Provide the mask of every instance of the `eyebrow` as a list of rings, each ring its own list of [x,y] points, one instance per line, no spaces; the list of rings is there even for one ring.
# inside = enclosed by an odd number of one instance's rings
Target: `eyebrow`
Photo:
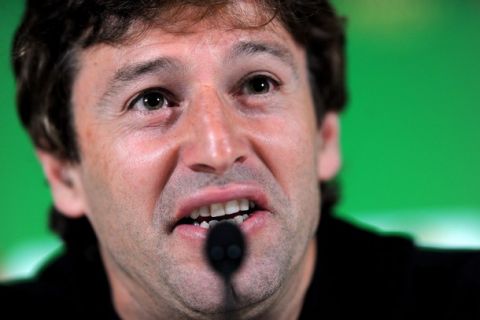
[[[131,65],[127,65],[123,67],[116,71],[112,81],[112,83],[121,82],[129,82],[134,80],[145,75],[154,74],[160,72],[172,71],[180,69],[176,61],[170,58],[166,57],[160,57],[152,60],[141,62]]]
[[[259,42],[251,41],[241,41],[233,47],[232,53],[228,56],[227,60],[233,60],[242,56],[251,56],[259,54],[268,54],[273,56],[279,59],[284,63],[291,67],[296,77],[298,77],[298,72],[292,52],[288,48],[276,43]]]
[[[132,65],[128,65],[117,70],[111,82],[114,84],[118,82],[130,82],[142,76],[155,73],[169,71],[169,72],[180,69],[180,67],[177,62],[170,58],[166,57],[160,57],[153,60],[142,62]],[[244,56],[249,56],[266,53],[276,57],[296,70],[292,53],[285,47],[275,44],[247,41],[249,42],[242,41],[235,45],[226,59],[231,60]]]
[[[107,89],[100,99],[100,106],[110,97],[115,95],[115,93],[128,83],[143,77],[160,73],[165,73],[170,74],[174,72],[178,72],[181,68],[177,61],[168,57],[159,57],[154,59],[126,65],[117,70],[112,78],[109,82]]]

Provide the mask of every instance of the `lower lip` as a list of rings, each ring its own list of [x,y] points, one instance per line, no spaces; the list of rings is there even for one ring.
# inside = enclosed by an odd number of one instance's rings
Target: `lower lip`
[[[254,213],[250,214],[248,219],[238,225],[245,235],[251,236],[265,227],[267,219],[271,213],[267,211],[255,211]],[[181,224],[174,228],[174,233],[178,233],[181,237],[190,239],[195,240],[202,240],[206,239],[209,229],[207,229],[189,224]]]

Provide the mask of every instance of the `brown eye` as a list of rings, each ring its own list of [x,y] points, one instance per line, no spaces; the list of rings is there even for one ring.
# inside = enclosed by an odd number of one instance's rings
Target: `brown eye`
[[[244,93],[247,94],[258,95],[265,94],[269,93],[272,89],[272,87],[276,85],[275,81],[269,77],[262,75],[257,75],[247,80],[244,85]]]
[[[144,92],[140,94],[129,104],[129,108],[132,109],[148,111],[152,111],[160,109],[165,108],[176,106],[173,100],[168,97],[166,93],[161,90],[157,89],[151,89]]]

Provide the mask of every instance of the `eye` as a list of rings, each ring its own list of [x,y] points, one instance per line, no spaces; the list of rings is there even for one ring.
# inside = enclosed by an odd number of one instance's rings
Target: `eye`
[[[166,93],[159,89],[150,89],[141,93],[137,96],[129,103],[128,108],[131,109],[151,111],[160,109],[165,108],[173,107],[177,105]]]
[[[246,80],[243,84],[242,93],[249,95],[260,95],[269,93],[273,89],[274,89],[278,86],[278,82],[270,77],[265,75],[256,75]]]

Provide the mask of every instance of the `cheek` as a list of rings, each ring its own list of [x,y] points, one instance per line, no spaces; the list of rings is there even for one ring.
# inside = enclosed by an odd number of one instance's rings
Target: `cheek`
[[[120,139],[113,139],[96,133],[97,141],[84,148],[82,163],[84,184],[88,205],[90,212],[86,214],[90,220],[103,247],[114,256],[116,260],[127,264],[134,260],[142,259],[142,255],[153,250],[148,244],[153,244],[152,239],[158,239],[158,232],[152,222],[156,206],[159,196],[171,170],[169,165],[173,162],[171,148],[168,144],[160,143],[159,139],[150,139],[144,136],[131,136]]]
[[[316,173],[316,152],[315,133],[307,127],[297,126],[290,126],[286,123],[283,123],[284,133],[291,135],[282,142],[284,143],[279,143],[277,151],[279,161],[275,161],[272,167],[279,182],[284,188],[287,195],[292,204],[294,211],[300,215],[304,215],[304,213],[317,212],[318,208],[318,185]]]
[[[304,113],[306,114],[282,116],[269,119],[267,126],[264,121],[258,125],[253,131],[256,132],[257,152],[259,156],[278,181],[290,199],[295,199],[292,188],[306,187],[308,185],[316,185],[316,173],[317,141],[316,130],[314,118],[309,118],[310,113]]]
[[[95,212],[116,211],[116,213],[136,211],[144,212],[144,218],[151,218],[158,197],[172,171],[172,167],[175,162],[175,157],[172,145],[168,143],[163,139],[146,134],[123,134],[119,132],[105,130],[100,132],[86,129],[81,150],[84,182],[91,211]],[[95,136],[95,141],[92,141],[91,136]]]
[[[263,123],[258,125],[256,131],[257,153],[266,167],[271,172],[286,196],[291,206],[286,218],[293,232],[291,236],[300,234],[312,236],[318,223],[319,215],[319,193],[317,175],[317,138],[315,117],[312,106],[310,110],[307,105],[306,109],[301,112],[281,116],[269,119],[268,124]]]

